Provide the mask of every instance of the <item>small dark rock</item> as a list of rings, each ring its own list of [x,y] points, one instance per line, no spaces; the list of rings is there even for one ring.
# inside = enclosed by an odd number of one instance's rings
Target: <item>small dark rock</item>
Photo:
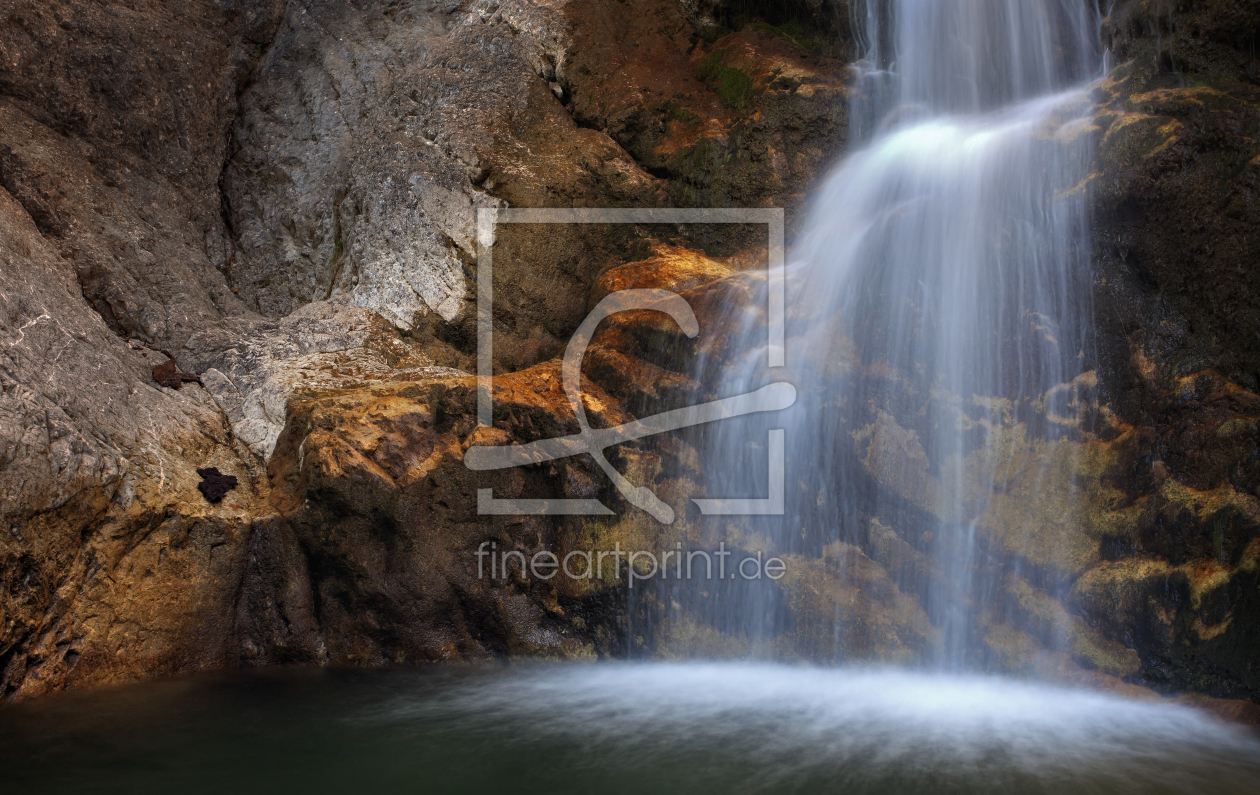
[[[165,363],[155,366],[152,372],[153,380],[163,386],[178,389],[184,383],[193,383],[202,384],[201,380],[197,375],[181,371],[173,357]]]
[[[227,493],[238,485],[238,479],[234,476],[221,474],[217,468],[210,467],[197,470],[197,474],[204,480],[197,486],[209,503],[219,503]]]

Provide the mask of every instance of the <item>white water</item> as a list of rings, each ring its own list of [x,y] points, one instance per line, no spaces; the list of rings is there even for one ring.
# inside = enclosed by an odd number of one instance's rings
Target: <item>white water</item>
[[[1089,225],[1084,181],[1090,169],[1087,84],[1100,70],[1094,11],[1080,0],[870,0],[859,8],[866,47],[852,111],[855,149],[825,181],[789,256],[787,374],[765,371],[764,326],[750,324],[741,343],[746,358],[727,368],[719,393],[736,395],[779,379],[793,382],[801,396],[795,409],[773,417],[723,424],[708,448],[709,494],[765,493],[765,455],[750,455],[750,441],[764,440],[770,428],[786,428],[787,516],[752,525],[776,550],[815,556],[834,540],[864,546],[874,522],[892,529],[933,558],[935,575],[900,582],[903,592],[918,594],[943,639],[936,662],[954,668],[972,668],[981,654],[975,619],[981,611],[1004,613],[1002,585],[1019,564],[976,566],[984,552],[975,526],[1013,460],[1039,443],[1080,435],[1075,391],[1064,387],[1090,368]],[[761,595],[753,595],[754,622],[717,603],[696,608],[721,629],[742,626],[763,639],[781,630],[782,614]]]
[[[575,748],[618,790],[661,784],[663,791],[689,791],[698,779],[704,791],[743,792],[805,791],[872,792],[1244,792],[1260,771],[1260,744],[1251,734],[1186,707],[990,677],[970,677],[873,670],[693,663],[524,667],[504,676],[474,677],[433,694],[429,691],[368,708],[355,720],[366,726],[457,725],[462,733],[500,736],[527,724],[530,728],[512,741],[518,754],[530,749]],[[684,779],[669,779],[679,769],[688,771]]]
[[[64,695],[0,710],[0,777],[7,793],[86,792],[99,793],[489,793],[832,793],[894,795],[957,793],[1199,793],[1251,795],[1260,776],[1260,742],[1254,734],[1174,703],[1137,701],[1001,679],[834,668],[693,664],[545,664],[376,671],[278,669],[196,677]]]

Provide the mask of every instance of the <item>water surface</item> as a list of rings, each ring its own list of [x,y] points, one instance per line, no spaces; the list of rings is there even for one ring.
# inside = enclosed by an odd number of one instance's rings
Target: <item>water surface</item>
[[[1254,734],[1183,706],[1000,679],[891,671],[699,664],[536,665],[380,671],[281,670],[213,675],[82,694],[69,694],[0,709],[0,785],[5,793],[417,792],[608,793],[940,793],[1254,793],[1260,778],[1260,743]]]

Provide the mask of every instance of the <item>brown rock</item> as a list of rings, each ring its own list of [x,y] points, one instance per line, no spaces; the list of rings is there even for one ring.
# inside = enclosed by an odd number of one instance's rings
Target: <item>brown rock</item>
[[[193,383],[202,384],[201,380],[197,375],[183,372],[179,368],[173,356],[165,362],[154,367],[152,371],[153,380],[159,384],[168,388],[179,389],[183,383]]]
[[[852,73],[846,63],[812,51],[765,24],[752,24],[708,44],[697,37],[693,18],[683,17],[675,4],[661,0],[639,0],[617,5],[587,0],[565,6],[574,31],[574,42],[566,75],[576,120],[607,132],[651,172],[669,178],[669,201],[679,206],[714,207],[787,207],[789,229],[796,229],[807,192],[830,168],[847,142]],[[611,25],[621,34],[612,39],[603,32]]]

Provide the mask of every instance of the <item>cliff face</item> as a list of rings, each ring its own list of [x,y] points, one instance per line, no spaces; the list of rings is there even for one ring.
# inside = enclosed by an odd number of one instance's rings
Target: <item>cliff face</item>
[[[621,502],[598,470],[579,459],[515,472],[471,473],[462,463],[469,444],[525,442],[575,431],[556,359],[591,305],[613,288],[661,286],[684,293],[706,330],[697,344],[650,312],[607,323],[587,354],[588,409],[596,426],[690,403],[697,357],[721,358],[722,320],[751,308],[765,239],[756,229],[664,226],[503,228],[495,244],[496,431],[475,427],[476,209],[500,207],[782,206],[794,230],[809,189],[843,150],[854,94],[847,4],[801,4],[789,19],[770,8],[752,25],[723,4],[533,0],[464,3],[229,0],[184,3],[9,0],[0,7],[0,280],[3,390],[0,394],[0,686],[5,697],[212,667],[293,662],[374,664],[527,655],[578,657],[740,647],[701,622],[663,622],[659,638],[638,637],[635,620],[660,607],[627,600],[623,581],[477,577],[475,551],[483,541],[524,552],[715,545],[730,529],[697,521],[660,526]],[[1118,68],[1096,91],[1097,381],[1071,387],[1092,422],[1042,500],[1013,489],[984,526],[990,548],[1024,558],[1036,576],[1008,583],[1029,635],[995,617],[985,631],[993,668],[1256,698],[1260,633],[1257,381],[1256,246],[1257,97],[1249,51],[1260,17],[1229,2],[1180,3],[1170,18],[1158,3],[1127,2],[1103,25]],[[918,529],[867,516],[859,538],[802,553],[774,597],[790,620],[773,650],[782,656],[923,659],[938,638],[918,592],[898,586],[930,570]],[[689,439],[623,445],[614,464],[682,511],[701,471]],[[624,514],[610,521],[477,516],[476,494],[487,487],[500,496],[600,497]],[[885,466],[913,435],[890,414],[871,412],[842,440],[879,490],[914,490]],[[206,467],[237,477],[238,485],[213,504],[197,488]],[[175,388],[153,381],[153,368],[171,358],[200,380]],[[1080,534],[1060,543],[1065,504],[1083,512]],[[837,626],[837,604],[857,619]]]
[[[254,528],[267,521],[263,467],[236,439],[215,402],[202,388],[164,389],[152,382],[151,370],[201,328],[244,328],[260,319],[233,295],[218,268],[231,248],[219,213],[218,173],[240,86],[252,67],[245,36],[266,37],[278,20],[280,4],[239,9],[211,4],[127,4],[10,2],[3,6],[0,148],[3,255],[4,388],[0,403],[3,587],[0,645],[5,693],[39,693],[76,680],[103,681],[135,671],[162,672],[229,663],[235,658],[234,602],[242,584]],[[238,474],[242,485],[218,507],[196,502],[197,466]]]
[[[1260,10],[1249,4],[1216,2],[1120,3],[1102,28],[1116,68],[1097,90],[1096,135],[1100,149],[1092,187],[1095,207],[1096,315],[1102,398],[1115,411],[1124,443],[1115,475],[1125,506],[1142,517],[1116,538],[1105,565],[1073,587],[1073,605],[1108,635],[1138,650],[1142,659],[1141,680],[1151,684],[1255,698],[1260,687],[1260,424],[1260,310],[1260,205],[1260,92],[1253,45],[1260,28]]]
[[[0,6],[0,161],[4,352],[0,652],[4,696],[25,696],[60,688],[250,662],[377,661],[499,654],[512,650],[571,654],[614,649],[619,599],[613,586],[592,588],[589,624],[511,582],[481,593],[443,548],[462,548],[473,500],[457,443],[468,431],[466,372],[474,350],[475,209],[505,206],[658,206],[668,203],[676,172],[710,199],[715,184],[743,204],[796,203],[842,142],[845,67],[767,32],[743,36],[723,53],[738,69],[788,78],[723,98],[696,76],[696,26],[672,4],[343,2],[13,2]],[[502,234],[497,245],[496,359],[500,369],[546,368],[585,313],[596,274],[611,265],[648,256],[660,232],[523,228]],[[350,456],[344,481],[302,468],[345,433],[309,438],[312,427],[354,428],[360,391],[378,381],[412,403],[435,389],[450,396],[398,409],[399,455],[438,456],[455,480],[397,497],[376,464]],[[207,502],[197,470],[213,467],[238,481],[220,502]],[[554,384],[526,402],[562,424]],[[155,383],[152,370],[173,357],[188,382]],[[338,501],[362,463],[377,485]],[[763,119],[762,108],[800,123],[781,129]],[[324,394],[346,396],[333,406],[309,402]],[[635,156],[673,164],[645,169]],[[350,433],[351,448],[373,440]]]

